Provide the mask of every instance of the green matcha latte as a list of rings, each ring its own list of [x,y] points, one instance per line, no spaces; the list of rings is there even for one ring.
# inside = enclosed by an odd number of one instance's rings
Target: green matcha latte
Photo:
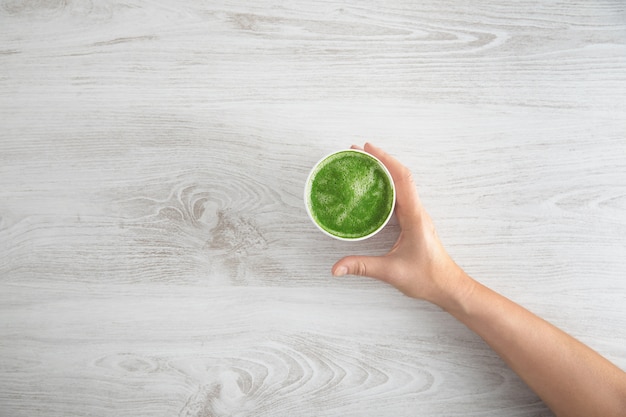
[[[385,226],[392,214],[395,203],[395,188],[389,172],[379,160],[365,152],[351,149],[334,153],[322,159],[311,171],[305,189],[305,199],[307,211],[314,222],[322,231],[333,237],[344,240],[360,240],[372,236]]]

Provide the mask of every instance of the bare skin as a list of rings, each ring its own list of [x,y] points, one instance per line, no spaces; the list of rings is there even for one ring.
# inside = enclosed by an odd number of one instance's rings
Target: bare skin
[[[386,255],[377,257],[349,256],[338,261],[331,270],[336,277],[348,274],[372,277],[391,284],[409,297],[426,300],[439,306],[482,337],[552,410],[557,416],[606,417],[626,417],[626,373],[586,345],[517,304],[479,283],[464,272],[450,257],[440,242],[432,221],[422,205],[410,171],[393,157],[371,144],[366,144],[362,149],[380,159],[390,171],[396,186],[396,214],[401,230],[398,240]]]

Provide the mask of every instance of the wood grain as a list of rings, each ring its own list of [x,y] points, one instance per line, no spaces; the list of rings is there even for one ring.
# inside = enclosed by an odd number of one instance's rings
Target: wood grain
[[[303,183],[311,166],[325,153],[367,140],[380,144],[413,170],[423,199],[451,253],[473,276],[560,326],[626,369],[626,280],[626,9],[621,1],[575,2],[365,2],[177,1],[106,1],[4,0],[0,2],[0,416],[371,416],[549,416],[550,412],[479,338],[433,306],[403,297],[382,283],[360,278],[331,279],[329,268],[342,255],[384,253],[398,235],[395,221],[372,240],[349,245],[326,238],[309,222],[302,204]]]

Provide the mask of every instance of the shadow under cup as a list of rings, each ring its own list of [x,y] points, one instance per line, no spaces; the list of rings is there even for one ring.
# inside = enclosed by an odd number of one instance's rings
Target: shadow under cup
[[[323,158],[314,166],[309,175],[305,186],[304,199],[308,215],[316,226],[327,235],[340,240],[355,241],[366,239],[375,235],[387,224],[393,213],[395,205],[395,188],[392,177],[384,164],[372,155],[361,150],[349,149],[335,152]]]

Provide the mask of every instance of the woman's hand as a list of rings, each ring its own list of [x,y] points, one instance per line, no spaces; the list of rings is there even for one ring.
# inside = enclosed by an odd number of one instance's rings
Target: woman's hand
[[[356,146],[352,148],[363,150],[378,158],[387,168],[393,177],[396,189],[396,207],[395,211],[401,230],[398,240],[386,255],[374,257],[366,256],[348,256],[338,261],[332,268],[333,275],[338,276],[349,274],[372,277],[389,283],[410,297],[424,299],[444,307],[451,307],[459,297],[471,290],[473,283],[454,262],[442,246],[430,217],[423,208],[410,170],[384,151],[366,142],[363,149]]]
[[[422,206],[410,171],[395,159],[376,147],[366,143],[364,150],[380,159],[390,171],[396,186],[396,213],[401,229],[399,238],[388,254],[378,257],[348,256],[338,261],[333,267],[333,274],[337,276],[348,274],[369,276],[390,283],[408,296],[424,299],[440,306],[484,339],[503,359],[548,405],[559,416],[626,416],[626,373],[597,353],[571,336],[508,299],[475,281],[461,270],[448,255],[437,236],[431,219]]]

